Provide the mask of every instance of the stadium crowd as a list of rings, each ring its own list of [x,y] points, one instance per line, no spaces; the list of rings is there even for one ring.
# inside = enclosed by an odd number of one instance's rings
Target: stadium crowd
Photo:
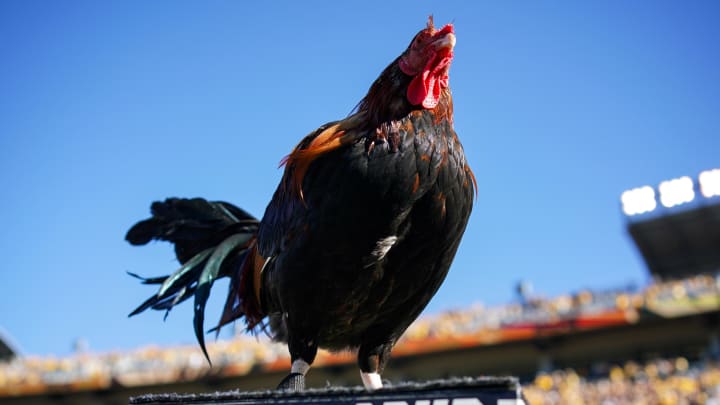
[[[582,404],[598,404],[609,405],[622,404],[643,405],[647,404],[672,405],[692,405],[697,404],[716,405],[720,404],[720,364],[716,361],[706,361],[691,363],[683,357],[672,359],[658,359],[642,364],[631,361],[621,365],[612,366],[600,373],[596,370],[591,372],[594,377],[583,376],[571,369],[540,373],[533,382],[523,387],[524,394],[530,405]]]
[[[238,334],[235,338],[209,343],[208,348],[214,367],[210,369],[197,346],[169,347],[145,347],[130,352],[98,354],[83,352],[65,358],[22,356],[0,364],[0,396],[27,395],[51,392],[106,388],[116,384],[123,386],[193,380],[207,375],[238,376],[288,357],[285,345],[272,343],[266,338],[255,338]],[[405,344],[453,336],[480,336],[488,331],[494,331],[520,324],[542,324],[559,320],[617,311],[637,314],[640,310],[682,312],[686,309],[697,311],[706,304],[716,311],[720,303],[720,276],[701,275],[681,280],[653,284],[639,291],[628,288],[611,291],[582,291],[549,299],[529,298],[516,303],[495,307],[473,306],[469,308],[421,318],[414,323],[399,343],[398,349]],[[534,404],[578,403],[633,404],[656,403],[720,403],[720,366],[712,358],[690,363],[684,358],[659,360],[642,365],[632,362],[609,368],[603,373],[600,369],[580,375],[571,369],[539,374],[535,380],[526,386],[527,398]]]

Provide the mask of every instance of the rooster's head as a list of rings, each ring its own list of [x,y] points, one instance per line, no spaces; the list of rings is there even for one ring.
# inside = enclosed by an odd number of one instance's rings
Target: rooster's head
[[[452,24],[448,24],[436,31],[431,16],[426,27],[415,36],[407,49],[397,62],[402,72],[413,78],[408,87],[407,93],[408,101],[414,105],[421,105],[425,108],[433,109],[438,103],[442,89],[448,87],[448,72],[453,56],[453,51],[456,41]]]

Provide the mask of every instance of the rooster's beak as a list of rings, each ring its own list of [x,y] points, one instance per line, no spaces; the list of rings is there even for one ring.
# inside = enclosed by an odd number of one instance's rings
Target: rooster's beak
[[[441,38],[433,42],[433,47],[434,45],[435,50],[438,50],[446,48],[452,50],[456,43],[456,36],[452,33],[447,33]]]

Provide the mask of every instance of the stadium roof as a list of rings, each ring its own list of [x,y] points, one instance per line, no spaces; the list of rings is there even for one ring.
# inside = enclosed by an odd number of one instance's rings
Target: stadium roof
[[[667,212],[662,215],[635,221],[629,221],[627,229],[644,259],[652,275],[665,279],[674,279],[702,273],[715,273],[720,271],[720,202],[706,200],[706,204],[695,205],[688,209],[672,212]]]
[[[17,356],[18,352],[17,348],[12,342],[12,340],[4,329],[0,328],[0,361],[7,361]]]

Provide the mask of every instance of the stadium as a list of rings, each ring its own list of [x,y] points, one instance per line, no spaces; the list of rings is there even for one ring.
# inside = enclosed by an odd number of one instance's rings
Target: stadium
[[[385,377],[390,381],[423,380],[460,376],[511,375],[519,377],[529,404],[582,403],[660,403],[664,404],[719,403],[720,394],[720,168],[659,183],[658,187],[645,186],[626,191],[621,197],[622,213],[625,217],[626,231],[646,264],[653,282],[641,287],[581,291],[548,298],[537,298],[525,293],[515,302],[493,307],[475,306],[418,318],[397,346]],[[214,363],[210,369],[196,346],[170,347],[147,346],[123,353],[80,353],[62,359],[17,355],[14,343],[5,335],[0,343],[0,401],[4,404],[126,404],[129,397],[150,393],[191,393],[230,390],[260,390],[272,387],[285,374],[289,361],[286,346],[239,334],[235,338],[210,343],[208,349]],[[357,377],[353,354],[320,352],[308,381],[311,387],[355,385]]]

